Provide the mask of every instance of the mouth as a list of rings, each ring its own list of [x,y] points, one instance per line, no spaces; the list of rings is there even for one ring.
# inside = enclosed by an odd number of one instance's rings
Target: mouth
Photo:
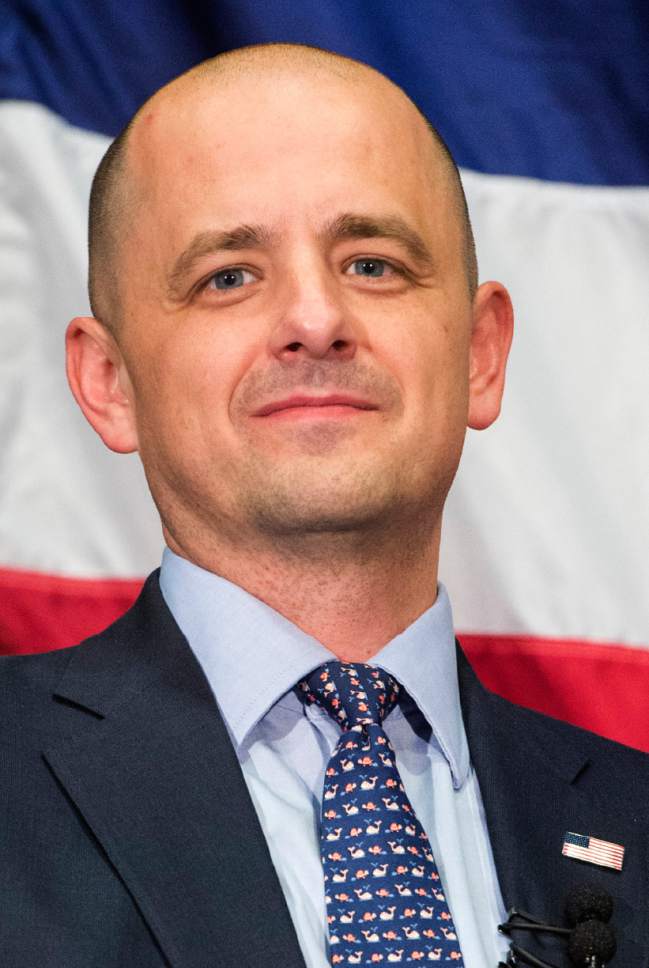
[[[330,419],[350,417],[365,412],[378,410],[377,406],[369,401],[344,394],[332,394],[323,396],[295,395],[285,399],[268,403],[255,412],[253,416],[277,419],[286,418],[299,418],[306,419],[321,418]]]

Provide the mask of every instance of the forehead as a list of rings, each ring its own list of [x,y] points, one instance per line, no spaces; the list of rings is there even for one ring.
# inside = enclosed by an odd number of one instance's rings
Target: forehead
[[[281,71],[265,76],[258,73],[186,81],[154,98],[137,122],[130,147],[130,161],[140,200],[139,243],[152,232],[174,247],[184,244],[188,234],[222,225],[256,222],[276,228],[308,221],[316,225],[337,214],[337,209],[390,212],[407,218],[423,231],[432,230],[448,212],[449,176],[421,116],[403,94],[383,77],[365,69],[347,78],[326,72]]]

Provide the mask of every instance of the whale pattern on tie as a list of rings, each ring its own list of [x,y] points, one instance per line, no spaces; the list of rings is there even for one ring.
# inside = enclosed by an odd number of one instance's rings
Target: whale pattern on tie
[[[460,947],[428,839],[408,799],[395,760],[394,751],[383,729],[383,722],[398,700],[400,688],[396,680],[381,669],[364,664],[330,661],[296,686],[304,703],[320,705],[340,726],[343,731],[325,770],[321,825],[321,852],[325,885],[330,959],[332,966],[389,964],[437,961],[463,965]]]

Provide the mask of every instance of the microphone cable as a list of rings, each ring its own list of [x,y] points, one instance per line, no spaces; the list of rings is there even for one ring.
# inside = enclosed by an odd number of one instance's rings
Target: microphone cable
[[[605,890],[589,885],[584,885],[571,891],[566,899],[565,916],[570,927],[562,927],[549,924],[521,910],[513,908],[508,912],[508,921],[498,926],[499,931],[509,936],[514,932],[522,931],[560,935],[567,939],[567,952],[571,962],[578,968],[605,968],[617,949],[614,928],[608,923],[613,913],[613,899]],[[514,968],[521,965],[527,965],[531,968],[559,968],[539,958],[512,940],[506,964],[500,963],[499,968]]]

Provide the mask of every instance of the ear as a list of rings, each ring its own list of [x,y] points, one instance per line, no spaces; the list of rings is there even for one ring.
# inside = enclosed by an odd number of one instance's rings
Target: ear
[[[110,449],[119,453],[130,453],[138,449],[133,390],[122,355],[114,338],[100,321],[92,317],[77,317],[69,324],[66,334],[66,365],[68,381],[73,394],[86,419]]]
[[[489,427],[499,415],[504,386],[506,364],[513,333],[513,310],[508,291],[499,282],[486,282],[477,289],[473,304],[473,323],[470,347],[469,395],[468,427],[480,430]]]

